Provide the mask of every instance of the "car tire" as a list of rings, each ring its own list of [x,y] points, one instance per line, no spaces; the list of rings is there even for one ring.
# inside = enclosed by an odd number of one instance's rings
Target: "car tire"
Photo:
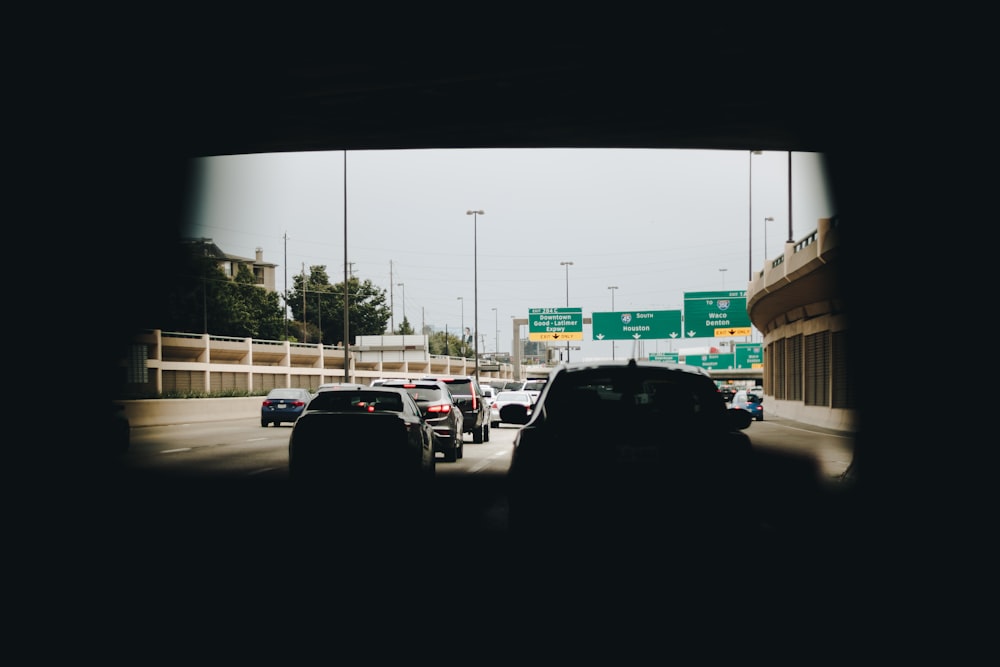
[[[483,441],[484,436],[482,427],[477,427],[473,432],[473,442],[477,444],[481,444],[484,440]]]
[[[491,428],[498,428],[500,423],[501,422],[491,422]]]
[[[483,427],[483,442],[489,442],[490,438],[490,424],[486,423]]]
[[[464,441],[461,437],[457,439],[456,449],[457,455],[457,459],[464,459]]]
[[[266,427],[268,426],[268,422],[267,421],[262,419],[261,422],[261,427],[267,428]]]

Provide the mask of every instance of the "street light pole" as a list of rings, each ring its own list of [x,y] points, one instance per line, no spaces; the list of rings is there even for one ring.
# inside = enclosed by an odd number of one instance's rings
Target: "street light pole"
[[[499,354],[499,339],[498,316],[498,310],[495,306],[492,309],[495,315],[495,354]]]
[[[748,260],[749,266],[748,280],[753,280],[752,246],[752,161],[753,155],[761,155],[763,151],[755,150],[751,150],[749,160],[748,214],[749,218]]]
[[[474,219],[474,328],[474,351],[475,357],[474,362],[475,376],[477,383],[479,378],[479,358],[478,311],[478,281],[477,258],[477,241],[478,215],[484,215],[484,210],[468,210],[466,215],[473,215]]]
[[[607,289],[611,291],[611,309],[613,313],[615,311],[614,300],[615,292],[618,288],[618,286],[608,286]],[[616,359],[615,358],[615,343],[614,339],[611,340],[612,346],[612,360]]]
[[[569,266],[573,265],[573,261],[564,261],[559,264],[566,267],[566,303],[567,309],[569,306],[569,281],[568,276]],[[570,343],[567,338],[566,345],[566,361],[569,362],[570,360]]]
[[[766,263],[768,257],[767,236],[767,222],[775,220],[769,216],[764,218],[764,259]]]
[[[464,297],[459,296],[456,298],[462,302],[461,307],[461,327],[460,337],[462,344],[461,348],[462,352],[462,356],[464,356],[464,350],[466,343],[466,339],[464,323]]]
[[[402,317],[400,330],[403,328],[403,324],[406,320],[405,305],[405,283],[401,282],[396,284],[402,288]]]
[[[723,292],[725,289],[725,272],[728,270],[725,268],[720,268],[719,270],[722,274],[723,288]]]

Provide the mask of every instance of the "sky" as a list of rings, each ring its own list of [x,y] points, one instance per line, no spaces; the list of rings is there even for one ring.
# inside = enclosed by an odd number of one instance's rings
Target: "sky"
[[[343,282],[345,255],[351,274],[387,291],[396,328],[405,314],[417,332],[424,325],[458,335],[463,327],[473,327],[477,309],[481,352],[512,352],[513,317],[526,318],[531,308],[581,308],[585,318],[595,311],[682,310],[685,292],[745,290],[751,270],[760,271],[766,259],[781,254],[790,224],[795,241],[816,230],[818,219],[836,214],[821,154],[677,149],[500,149],[496,148],[284,153],[197,158],[200,187],[185,226],[185,236],[210,238],[227,254],[253,258],[260,247],[264,261],[276,264],[276,289],[290,288],[295,274],[323,264],[333,284]],[[696,339],[647,341],[637,350],[630,341],[615,341],[616,358],[717,345],[715,339]],[[570,360],[611,358],[612,342],[593,340],[589,325],[584,325],[584,340],[571,342]],[[791,211],[789,207],[789,156],[791,160]],[[519,336],[527,339],[528,327],[521,326]]]

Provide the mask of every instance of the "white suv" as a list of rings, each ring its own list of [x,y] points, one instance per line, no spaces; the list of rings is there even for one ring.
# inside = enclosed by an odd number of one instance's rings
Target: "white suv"
[[[528,379],[521,388],[521,391],[528,393],[531,397],[533,402],[537,401],[538,398],[548,379],[540,379],[536,378],[534,379]]]

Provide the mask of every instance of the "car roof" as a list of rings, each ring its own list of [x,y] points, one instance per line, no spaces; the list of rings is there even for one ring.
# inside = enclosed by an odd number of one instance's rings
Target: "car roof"
[[[670,362],[655,362],[629,359],[627,360],[604,360],[597,362],[564,362],[553,369],[550,380],[559,374],[572,373],[589,370],[608,370],[630,368],[640,369],[651,372],[668,371],[704,377],[711,379],[711,375],[704,367]]]

